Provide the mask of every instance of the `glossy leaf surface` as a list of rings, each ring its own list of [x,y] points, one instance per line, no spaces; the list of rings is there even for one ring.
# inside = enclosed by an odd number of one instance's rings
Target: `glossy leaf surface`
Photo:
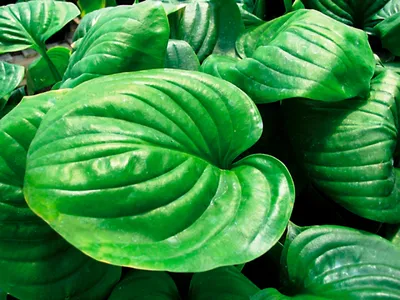
[[[24,75],[24,69],[22,66],[11,64],[6,62],[0,61],[0,109],[1,111],[7,101],[2,101],[2,98],[12,92],[16,88],[17,88],[20,83],[23,79]]]
[[[99,17],[96,22],[82,39],[79,43],[78,47],[72,55],[62,83],[61,88],[69,88],[77,86],[83,82],[100,76],[118,73],[145,69],[160,68],[164,66],[165,57],[169,34],[169,26],[166,14],[161,4],[154,2],[144,2],[131,6],[120,6],[112,8],[108,10],[105,18]]]
[[[94,258],[114,264],[144,269],[192,272],[208,270],[219,266],[243,263],[263,254],[279,239],[285,228],[292,210],[294,191],[292,180],[285,166],[274,158],[266,155],[253,155],[234,163],[234,159],[258,140],[262,130],[261,118],[255,105],[248,96],[229,83],[201,73],[177,70],[151,70],[141,72],[118,74],[97,79],[79,86],[64,97],[62,104],[47,115],[30,149],[25,185],[25,195],[29,206],[71,243]]]
[[[27,71],[27,86],[29,94],[33,94],[42,90],[50,87],[56,83],[51,71],[46,61],[43,57],[40,57],[28,66]],[[68,48],[60,47],[54,47],[47,51],[48,56],[55,66],[59,74],[64,74],[68,64],[70,56],[70,51]]]
[[[74,18],[80,14],[79,9],[72,3],[53,1],[29,1],[0,7],[0,53],[11,52],[23,50],[28,48],[32,48],[41,53],[43,52],[45,41],[58,31]]]
[[[243,90],[257,103],[267,103],[289,98],[300,97],[324,101],[337,101],[368,93],[370,80],[376,67],[373,55],[364,32],[344,25],[318,12],[309,10],[297,10],[246,32],[236,43],[237,51],[243,59],[235,63],[228,65],[226,60],[221,61],[226,65],[222,67],[208,67],[208,70],[224,69],[222,75],[212,71],[209,73],[222,78],[235,84]],[[219,64],[220,59],[215,59],[212,64]]]
[[[399,40],[400,32],[400,13],[397,13],[386,19],[377,25],[374,29],[378,35],[381,39],[383,47],[387,49],[396,56],[400,56],[400,38]]]
[[[190,45],[184,41],[178,40],[169,40],[168,43],[166,58],[165,63],[165,67],[168,68],[188,70],[198,71],[200,67],[199,61],[196,55]]]
[[[91,259],[70,245],[55,232],[41,219],[34,214],[27,206],[22,191],[27,151],[30,144],[44,115],[67,92],[63,91],[56,91],[33,97],[27,97],[13,110],[0,120],[0,142],[2,149],[0,159],[0,225],[2,229],[0,233],[0,288],[18,298],[25,299],[35,299],[39,294],[41,299],[63,299],[67,298],[100,299],[108,294],[114,284],[118,281],[120,274],[120,268],[103,264]]]
[[[319,298],[308,298],[307,294],[328,299],[400,299],[400,249],[388,241],[378,236],[346,227],[332,226],[316,226],[302,232],[289,244],[287,253],[283,258],[287,265],[290,283],[288,288],[293,295],[304,295],[300,299],[321,299]]]
[[[172,278],[166,272],[160,272],[136,270],[133,270],[128,272],[126,276],[114,288],[108,300],[118,300],[122,299],[127,300],[134,300],[138,299],[143,300],[177,300],[181,299],[177,288]]]
[[[302,99],[284,104],[289,133],[293,146],[297,151],[299,158],[312,181],[322,192],[349,210],[363,217],[382,222],[399,223],[400,219],[399,171],[393,164],[396,146],[398,140],[399,118],[400,84],[400,76],[389,71],[385,71],[372,80],[370,98],[355,98],[336,103],[318,103]]]
[[[234,266],[228,266],[201,273],[194,274],[190,285],[189,300],[206,300],[210,299],[229,300],[246,300],[261,290],[255,285]]]

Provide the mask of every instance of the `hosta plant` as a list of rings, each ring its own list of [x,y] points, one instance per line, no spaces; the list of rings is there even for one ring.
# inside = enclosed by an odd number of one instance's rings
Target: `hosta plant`
[[[398,191],[400,66],[399,56],[400,0],[363,1],[353,0],[202,0],[88,1],[20,0],[0,7],[0,54],[10,62],[0,61],[0,299],[189,299],[193,300],[212,299],[264,300],[269,299],[400,299],[400,196]],[[26,49],[34,49],[40,55],[21,66],[16,58],[26,55]],[[70,47],[50,47],[50,43],[62,41],[64,34],[72,39]]]

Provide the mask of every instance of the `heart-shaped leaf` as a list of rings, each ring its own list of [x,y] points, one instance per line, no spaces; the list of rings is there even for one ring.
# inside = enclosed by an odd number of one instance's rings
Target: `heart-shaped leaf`
[[[51,71],[46,61],[43,57],[40,57],[27,67],[27,83],[28,93],[31,94],[42,91],[42,90],[50,87],[56,83]],[[70,51],[68,48],[60,47],[54,47],[47,51],[48,56],[54,65],[57,69],[59,74],[64,74],[68,64],[70,56]]]
[[[315,226],[303,231],[290,242],[286,243],[287,250],[283,256],[289,279],[289,286],[285,287],[293,295],[301,295],[300,299],[398,299],[400,295],[400,249],[379,236],[349,228],[336,226]]]
[[[196,55],[193,50],[187,42],[179,40],[169,40],[168,43],[166,58],[165,63],[165,67],[168,68],[188,70],[198,71],[200,67],[199,61]]]
[[[375,67],[374,57],[368,43],[367,36],[364,32],[344,25],[316,11],[302,9],[285,15],[255,28],[245,33],[236,43],[237,50],[243,59],[229,63],[225,60],[210,58],[203,63],[207,66],[201,68],[205,71],[232,82],[246,92],[257,103],[267,103],[289,98],[300,97],[324,101],[337,101],[368,93],[370,80],[372,78]],[[221,69],[222,73],[215,73],[217,69]],[[225,64],[221,67],[212,65]]]
[[[0,257],[0,288],[14,296],[21,299],[36,299],[39,294],[41,299],[64,299],[68,298],[93,299],[101,299],[109,293],[112,287],[118,280],[121,272],[120,268],[100,263],[88,257],[73,247],[63,239],[29,209],[25,202],[22,190],[27,151],[41,121],[46,113],[67,91],[55,91],[32,97],[27,97],[13,110],[0,120],[0,142],[2,150],[0,157]]]
[[[41,54],[45,51],[45,41],[58,31],[74,18],[80,14],[79,9],[72,3],[53,1],[29,1],[0,7],[0,53],[19,51],[29,48],[33,48]]]
[[[363,217],[382,222],[400,223],[400,191],[399,170],[392,165],[398,138],[400,89],[400,76],[389,71],[384,71],[372,80],[370,98],[355,98],[336,103],[325,103],[309,101],[302,99],[290,102],[284,103],[289,134],[300,160],[312,181],[321,191],[349,210]]]
[[[146,269],[191,272],[203,271],[225,265],[238,264],[254,259],[264,253],[278,241],[286,226],[293,206],[294,192],[292,179],[284,165],[274,158],[266,155],[253,155],[233,163],[234,159],[257,141],[261,134],[262,124],[258,110],[249,97],[228,82],[197,72],[166,69],[121,74],[100,78],[79,86],[66,95],[61,103],[46,116],[30,149],[24,192],[30,207],[73,245],[94,258],[114,264]]]
[[[161,4],[156,2],[145,2],[131,6],[120,6],[107,9],[106,17],[102,18],[100,13],[97,21],[79,42],[79,45],[72,55],[67,69],[64,75],[61,88],[69,88],[77,86],[83,82],[100,76],[123,72],[164,67],[164,63],[169,34],[169,26],[167,16]]]
[[[130,299],[134,300],[138,299],[143,300],[180,300],[179,292],[172,278],[166,272],[160,272],[136,270],[130,270],[125,276],[114,288],[108,300],[130,300]]]
[[[23,79],[24,75],[24,69],[22,66],[11,64],[0,60],[0,112],[6,104],[6,101],[1,99],[9,94],[16,88],[17,88],[20,83]]]
[[[242,300],[247,299],[261,290],[255,285],[234,266],[229,266],[215,269],[210,271],[194,274],[190,286],[189,295],[188,300],[206,300],[210,299],[229,300]]]

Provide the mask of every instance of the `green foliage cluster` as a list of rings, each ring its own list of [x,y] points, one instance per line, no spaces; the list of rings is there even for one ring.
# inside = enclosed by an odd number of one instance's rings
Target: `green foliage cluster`
[[[0,7],[0,54],[32,48],[41,56],[27,68],[0,61],[0,299],[150,299],[171,300],[242,299],[258,300],[281,299],[317,300],[340,299],[400,299],[400,177],[399,165],[400,91],[400,0],[315,0],[277,1],[261,0],[213,0],[207,1],[149,0],[121,6],[114,1],[77,1],[78,6],[67,1],[31,0]],[[72,49],[58,47],[47,50],[46,41],[73,19],[81,16],[81,21],[74,34]],[[190,273],[186,284],[182,285],[176,276]],[[255,261],[257,277],[246,271]],[[268,266],[260,266],[263,258],[268,260]],[[27,86],[19,86],[25,75]],[[280,279],[278,284],[270,282],[271,278]]]

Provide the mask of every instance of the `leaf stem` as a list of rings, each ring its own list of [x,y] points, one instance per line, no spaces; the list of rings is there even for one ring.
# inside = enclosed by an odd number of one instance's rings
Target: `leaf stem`
[[[56,82],[58,82],[62,80],[62,78],[56,67],[52,61],[51,60],[47,53],[46,47],[44,44],[42,47],[42,45],[37,48],[37,52],[44,58]]]

